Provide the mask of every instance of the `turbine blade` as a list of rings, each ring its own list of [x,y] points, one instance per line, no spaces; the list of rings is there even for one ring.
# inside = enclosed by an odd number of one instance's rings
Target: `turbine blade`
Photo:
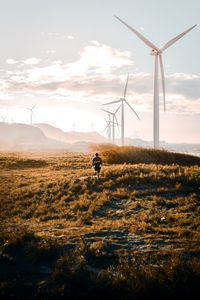
[[[105,118],[104,119],[106,122],[108,126],[109,122],[106,118]]]
[[[32,110],[35,108],[36,104],[35,103],[31,109]]]
[[[181,38],[195,27],[197,26],[197,24],[193,26],[188,29],[175,37],[166,43],[161,49],[161,51],[163,51],[170,47],[172,45]]]
[[[124,98],[125,100],[127,89],[129,77],[129,73],[128,73],[125,87],[124,92]]]
[[[137,117],[139,119],[140,121],[140,119],[137,113],[136,112],[129,103],[125,100],[126,103],[129,107],[134,113]]]
[[[101,105],[107,105],[121,102],[123,100],[120,99],[118,100],[107,103]]]
[[[108,125],[107,125],[102,132],[105,132],[108,127]]]
[[[116,18],[128,28],[139,38],[149,47],[152,49],[159,51],[159,48],[157,47],[151,42],[140,33],[126,23],[121,19],[119,17],[115,16],[114,17]]]
[[[116,116],[116,114],[121,107],[121,104],[116,110],[114,113]]]
[[[100,109],[103,111],[108,113],[109,115],[110,113],[111,112],[104,109]]]
[[[103,111],[108,113],[109,119],[110,117],[110,115],[114,115],[115,114],[111,112],[104,109],[100,109]]]
[[[118,121],[116,117],[116,115],[114,115],[114,118],[116,122],[115,124],[117,125],[119,131],[119,125]]]
[[[164,110],[165,112],[166,108],[166,104],[165,91],[165,84],[164,69],[163,64],[162,55],[159,55],[160,66],[161,76],[162,85],[163,93]]]

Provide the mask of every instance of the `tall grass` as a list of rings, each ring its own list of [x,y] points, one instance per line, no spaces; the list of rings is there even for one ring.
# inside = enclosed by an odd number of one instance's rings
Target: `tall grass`
[[[132,163],[130,164],[139,163],[143,163],[150,164],[148,163],[163,164],[176,164],[188,166],[193,165],[200,165],[200,158],[191,155],[171,152],[164,150],[152,149],[148,149],[140,147],[128,146],[121,147],[113,146],[106,146],[102,145],[97,148],[101,153],[105,162],[111,164],[115,164]]]
[[[100,179],[96,179],[91,168],[91,155],[64,153],[47,155],[1,155],[0,166],[0,195],[1,199],[0,216],[0,292],[1,298],[38,299],[66,299],[100,299],[112,296],[116,299],[141,299],[150,297],[154,299],[167,299],[173,295],[182,299],[186,298],[193,299],[194,293],[199,291],[200,268],[199,264],[200,242],[200,209],[199,205],[200,195],[199,164],[185,166],[177,160],[168,164],[162,163],[132,163],[133,161],[120,164],[117,157],[114,164],[103,163]],[[118,152],[119,147],[100,151],[106,161],[106,153]],[[132,149],[122,148],[121,153],[125,152],[130,159]],[[138,153],[138,157],[144,157],[143,152]],[[24,158],[29,162],[23,163]]]

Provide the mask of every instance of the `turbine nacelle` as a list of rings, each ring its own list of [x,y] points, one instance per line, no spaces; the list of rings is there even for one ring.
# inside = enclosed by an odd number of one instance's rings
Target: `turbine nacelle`
[[[162,51],[161,50],[153,49],[152,49],[150,53],[151,56],[155,56],[163,54],[162,53]]]

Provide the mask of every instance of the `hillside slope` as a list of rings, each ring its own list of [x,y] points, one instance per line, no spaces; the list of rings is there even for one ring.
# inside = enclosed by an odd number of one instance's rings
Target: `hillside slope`
[[[74,132],[76,131],[69,132],[65,132],[62,130],[51,125],[47,124],[36,124],[33,126],[40,128],[46,136],[55,140],[56,140],[69,143],[83,142],[90,143],[106,143],[107,141],[107,139],[98,133],[96,132]]]
[[[45,136],[45,134],[38,128],[30,125],[22,124],[16,124],[0,123],[0,150],[12,150],[16,151],[17,150],[39,150],[58,149],[62,149],[67,147],[67,144],[56,141]]]

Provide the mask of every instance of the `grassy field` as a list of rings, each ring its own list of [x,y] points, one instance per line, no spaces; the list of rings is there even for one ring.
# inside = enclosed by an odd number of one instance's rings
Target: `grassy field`
[[[100,149],[104,163],[99,181],[94,175],[91,166],[92,153],[88,154],[58,152],[60,153],[0,153],[0,273],[0,294],[1,298],[22,299],[106,299],[111,296],[117,299],[168,299],[173,295],[186,299],[198,299],[194,294],[200,292],[200,176],[200,158],[168,152],[126,147],[122,148],[113,147]]]

